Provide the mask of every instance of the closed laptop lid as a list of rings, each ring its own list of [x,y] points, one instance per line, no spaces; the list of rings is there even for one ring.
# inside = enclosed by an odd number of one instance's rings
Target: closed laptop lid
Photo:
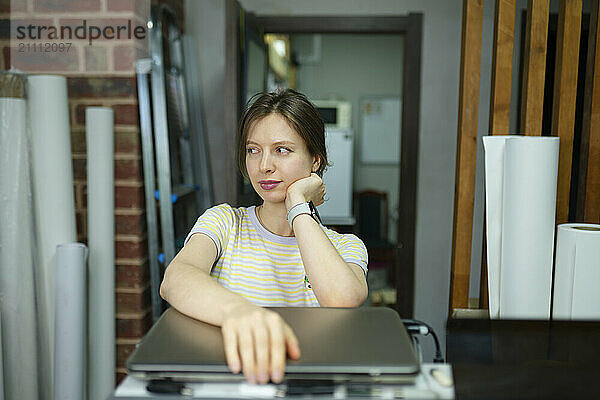
[[[351,379],[362,375],[383,380],[390,376],[413,375],[419,372],[419,365],[404,326],[396,312],[387,308],[372,307],[348,309],[349,308],[275,307],[270,309],[280,314],[294,331],[299,341],[302,357],[298,360],[287,360],[286,378],[304,378]],[[244,376],[231,374],[227,367],[220,328],[188,317],[171,308],[167,310],[145,337],[125,364],[131,375],[144,378],[171,377],[195,380],[241,380]]]

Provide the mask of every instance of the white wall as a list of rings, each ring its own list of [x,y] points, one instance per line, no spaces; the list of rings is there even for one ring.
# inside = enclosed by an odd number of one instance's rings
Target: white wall
[[[459,0],[444,1],[428,0],[407,0],[403,1],[389,0],[349,0],[342,2],[335,0],[241,0],[242,8],[260,15],[406,15],[411,12],[423,13],[423,34],[419,147],[416,230],[415,277],[415,317],[429,322],[443,338],[447,316],[449,289],[456,149],[462,4]],[[424,349],[430,354],[431,349]]]
[[[299,65],[297,76],[297,89],[312,99],[327,99],[331,98],[350,102],[352,107],[352,127],[355,133],[354,174],[354,191],[370,189],[388,193],[389,216],[388,227],[388,237],[390,241],[396,242],[397,216],[399,177],[399,164],[375,165],[361,163],[359,147],[363,133],[360,126],[360,101],[363,96],[402,96],[402,85],[404,40],[403,35],[325,34],[321,35],[321,53],[318,61]],[[313,52],[313,34],[293,34],[292,39],[292,50],[301,55]]]

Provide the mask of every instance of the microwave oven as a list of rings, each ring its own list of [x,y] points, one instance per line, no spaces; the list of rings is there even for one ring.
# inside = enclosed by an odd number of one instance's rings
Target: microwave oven
[[[334,100],[313,100],[312,102],[323,119],[326,127],[345,128],[351,128],[351,102]]]

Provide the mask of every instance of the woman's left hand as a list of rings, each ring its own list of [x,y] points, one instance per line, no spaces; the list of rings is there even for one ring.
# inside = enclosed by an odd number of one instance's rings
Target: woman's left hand
[[[314,205],[317,206],[324,203],[324,196],[326,193],[325,187],[321,178],[315,173],[311,173],[310,177],[303,178],[296,181],[288,187],[285,201],[287,210],[299,203],[313,201]]]

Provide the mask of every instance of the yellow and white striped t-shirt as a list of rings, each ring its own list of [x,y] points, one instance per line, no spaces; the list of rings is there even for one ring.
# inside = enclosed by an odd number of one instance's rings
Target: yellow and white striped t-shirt
[[[199,218],[186,238],[186,242],[194,233],[204,233],[213,240],[217,248],[217,260],[210,273],[220,284],[245,297],[252,302],[261,306],[320,306],[307,279],[297,243],[296,238],[280,236],[270,232],[260,224],[256,215],[255,206],[234,208],[225,203],[210,208]],[[352,234],[340,234],[321,225],[331,242],[345,261],[357,264],[363,268],[366,274],[368,261],[366,247],[358,237]]]

